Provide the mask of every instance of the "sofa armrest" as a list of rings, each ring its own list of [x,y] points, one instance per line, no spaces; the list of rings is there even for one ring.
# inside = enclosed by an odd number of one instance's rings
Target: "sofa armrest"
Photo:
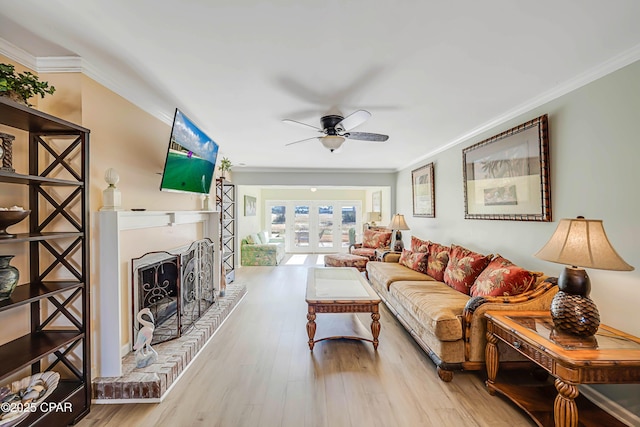
[[[531,290],[515,296],[494,297],[488,296],[473,297],[467,303],[463,311],[462,321],[465,344],[465,360],[470,361],[483,361],[486,342],[486,320],[484,313],[490,310],[498,311],[513,310],[549,310],[552,298],[557,293],[557,278],[548,277]]]
[[[386,253],[385,251],[381,258],[382,261],[387,262],[398,263],[401,255],[400,253],[391,251],[387,251]]]
[[[357,249],[362,247],[364,245],[361,243],[350,244],[348,251],[350,253],[352,253],[352,249]]]

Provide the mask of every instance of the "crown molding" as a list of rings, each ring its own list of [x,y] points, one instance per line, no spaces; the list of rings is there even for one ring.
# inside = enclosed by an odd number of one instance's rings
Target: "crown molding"
[[[1,54],[20,64],[33,70],[37,70],[36,58],[24,50],[18,47],[4,39],[0,37],[0,54]]]
[[[63,57],[36,57],[36,71],[39,73],[82,73],[84,70],[84,61],[81,57],[75,56],[67,56]]]
[[[165,108],[151,101],[133,85],[129,85],[113,78],[107,73],[80,57],[76,56],[54,57],[36,57],[0,37],[0,53],[12,60],[39,73],[81,73],[107,88],[166,124],[171,125],[173,118],[173,111],[167,112]]]
[[[584,72],[525,102],[460,136],[448,143],[422,156],[417,160],[397,169],[398,172],[430,158],[455,146],[530,111],[564,95],[616,71],[639,60],[640,60],[640,44],[631,48]]]

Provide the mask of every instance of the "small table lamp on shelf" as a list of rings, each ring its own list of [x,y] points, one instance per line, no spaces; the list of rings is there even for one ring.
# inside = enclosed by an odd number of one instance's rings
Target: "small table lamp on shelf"
[[[367,219],[370,225],[374,227],[377,226],[376,221],[381,221],[381,213],[379,212],[368,212],[367,215]]]
[[[590,280],[584,268],[590,268],[620,271],[630,271],[634,269],[621,258],[612,246],[607,237],[601,220],[590,220],[579,217],[575,219],[561,219],[554,233],[544,247],[535,254],[536,258],[567,265],[558,278],[558,292],[551,302],[551,314],[555,327],[564,331],[581,336],[592,336],[597,332],[600,322],[599,313],[595,304],[589,297],[591,286]]]
[[[402,235],[400,230],[410,230],[402,214],[395,214],[388,228],[392,230],[392,234],[391,249],[396,252],[400,252],[404,249],[404,245],[402,241]]]

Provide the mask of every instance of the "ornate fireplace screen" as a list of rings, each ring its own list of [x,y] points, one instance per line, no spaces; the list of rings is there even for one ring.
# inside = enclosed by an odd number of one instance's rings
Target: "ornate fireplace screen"
[[[209,239],[194,241],[188,248],[181,248],[168,252],[163,251],[147,253],[140,257],[132,260],[133,305],[133,337],[137,336],[138,323],[134,318],[141,309],[149,307],[154,317],[155,327],[152,344],[163,342],[180,336],[188,331],[193,325],[215,302],[216,291],[214,281],[214,243]]]

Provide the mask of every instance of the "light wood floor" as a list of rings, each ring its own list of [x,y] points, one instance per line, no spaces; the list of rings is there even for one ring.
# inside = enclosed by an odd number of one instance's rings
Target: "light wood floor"
[[[485,391],[483,374],[458,372],[451,383],[440,382],[432,363],[385,307],[381,304],[381,332],[379,349],[375,353],[371,343],[351,340],[329,340],[318,343],[311,354],[307,345],[305,292],[307,269],[317,261],[311,256],[297,266],[261,267],[245,267],[237,270],[236,281],[247,285],[248,294],[161,404],[95,405],[78,426],[295,426],[352,427],[371,426],[495,426],[515,427],[535,425],[516,406],[500,397],[490,395]],[[316,337],[322,337],[327,325],[341,323],[366,331],[370,323],[370,315],[324,314],[317,317],[318,330]]]

